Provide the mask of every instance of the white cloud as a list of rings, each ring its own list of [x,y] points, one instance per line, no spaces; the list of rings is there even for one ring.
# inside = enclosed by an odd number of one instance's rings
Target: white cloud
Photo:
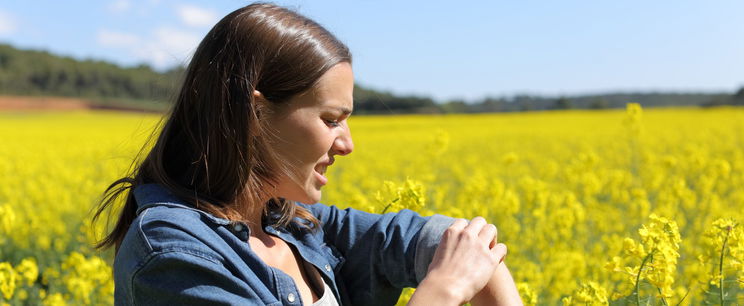
[[[152,38],[140,48],[134,50],[135,55],[146,59],[154,66],[158,68],[169,68],[177,64],[185,64],[197,47],[200,41],[200,37],[196,34],[167,27],[159,27],[153,33]]]
[[[118,13],[120,13],[128,11],[131,6],[131,2],[128,0],[116,0],[109,4],[108,9],[113,12]]]
[[[97,34],[97,40],[98,44],[105,47],[123,50],[127,54],[139,61],[148,63],[154,67],[161,69],[170,68],[179,64],[185,64],[192,54],[200,42],[200,35],[196,33],[185,31],[170,27],[161,26],[153,30],[149,35],[143,36],[139,36],[134,34],[114,31],[106,29],[100,29]]]
[[[217,22],[218,16],[215,11],[208,9],[195,6],[191,5],[182,5],[177,8],[177,12],[182,21],[187,25],[197,27],[208,27],[212,25]]]
[[[200,41],[200,37],[194,33],[182,31],[174,28],[166,27],[159,27],[154,32],[154,42],[169,50],[180,52],[189,52],[196,48],[196,47]]]
[[[97,34],[97,41],[100,45],[108,47],[131,47],[137,44],[141,41],[139,37],[133,34],[120,32],[111,31],[106,29],[100,29]]]
[[[0,10],[0,35],[5,35],[14,33],[16,31],[17,27],[15,19],[11,14],[4,11]]]

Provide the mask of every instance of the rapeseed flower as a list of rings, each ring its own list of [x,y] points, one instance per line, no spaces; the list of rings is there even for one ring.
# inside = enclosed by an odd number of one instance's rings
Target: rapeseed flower
[[[632,282],[635,286],[635,294],[640,296],[639,288],[640,282],[644,280],[658,288],[660,297],[665,298],[672,297],[674,293],[673,286],[675,278],[681,238],[676,223],[666,218],[651,214],[649,223],[643,225],[638,231],[640,238],[639,243],[630,238],[623,239],[623,250],[627,257],[625,261],[628,265],[621,268],[622,259],[615,257],[605,265],[605,268],[615,271],[621,271],[625,273],[628,281]]]
[[[425,195],[423,186],[420,182],[410,179],[406,179],[403,184],[399,185],[391,181],[385,181],[383,190],[378,192],[375,197],[382,208],[381,213],[398,211],[402,209],[419,210],[425,205]]]
[[[529,284],[525,282],[517,282],[516,285],[520,296],[525,306],[533,306],[538,304],[538,292],[531,288]]]
[[[728,296],[743,293],[744,276],[737,234],[741,226],[733,227],[724,251],[723,273],[718,273],[723,237],[722,225],[710,226],[715,219],[744,220],[744,144],[740,139],[742,108],[684,109],[644,109],[638,104],[629,104],[624,110],[432,116],[356,117],[354,123],[355,153],[338,159],[327,175],[332,183],[323,188],[323,203],[378,212],[411,208],[427,216],[436,213],[465,218],[481,215],[499,228],[499,240],[509,245],[509,267],[527,304],[534,296],[540,304],[554,305],[580,291],[590,280],[601,280],[612,301],[626,297],[635,290],[636,278],[641,272],[643,295],[699,305],[707,299],[706,292],[716,292],[722,279]],[[100,254],[91,248],[91,240],[105,232],[105,225],[87,229],[90,210],[106,186],[123,174],[159,118],[153,115],[93,112],[59,114],[0,114],[0,173],[14,173],[0,178],[0,260],[13,269],[13,304],[26,292],[28,304],[60,302],[85,304],[86,294],[72,287],[89,288],[90,304],[113,304],[112,253]],[[676,222],[681,239],[675,255],[674,239],[661,235],[664,221],[645,221],[652,212]],[[34,258],[42,281],[29,284],[33,271],[22,269],[23,259]],[[645,222],[645,242],[636,231]],[[668,286],[663,295],[651,286]]]
[[[0,262],[0,293],[6,300],[11,299],[13,295],[16,288],[17,278],[17,274],[10,263],[4,262]]]
[[[562,299],[563,305],[608,305],[607,291],[599,284],[590,280],[589,282],[584,283],[570,296]]]
[[[15,269],[17,273],[20,277],[25,282],[27,286],[32,286],[36,281],[38,279],[39,273],[38,267],[34,258],[25,258],[19,263]]]

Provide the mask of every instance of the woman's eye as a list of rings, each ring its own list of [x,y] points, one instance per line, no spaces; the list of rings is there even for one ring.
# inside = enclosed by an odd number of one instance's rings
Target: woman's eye
[[[327,124],[332,127],[336,127],[339,126],[339,122],[335,120],[325,120],[326,124]]]

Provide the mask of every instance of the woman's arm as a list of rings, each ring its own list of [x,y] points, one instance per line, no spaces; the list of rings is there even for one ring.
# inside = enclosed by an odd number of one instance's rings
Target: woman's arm
[[[495,262],[485,266],[474,264],[473,259],[455,260],[450,256],[446,261],[454,264],[441,264],[442,259],[437,259],[438,253],[443,253],[444,237],[449,237],[449,254],[469,255],[480,254],[477,260],[484,260],[486,252],[472,252],[473,249],[488,250],[495,253],[506,253],[506,245],[495,243],[496,229],[482,218],[474,218],[468,231],[463,230],[470,226],[467,220],[450,218],[438,215],[424,218],[409,210],[381,215],[371,214],[351,209],[342,210],[320,204],[310,205],[300,204],[308,209],[321,221],[325,239],[345,257],[346,262],[341,272],[349,274],[346,280],[354,282],[347,285],[362,293],[358,300],[353,296],[352,301],[363,305],[368,296],[395,295],[389,297],[393,304],[400,292],[393,288],[418,287],[412,301],[421,305],[433,305],[425,301],[436,301],[438,306],[451,299],[457,300],[464,297],[467,302],[483,289],[484,294],[478,296],[478,300],[489,301],[488,293],[498,296],[504,287],[499,286],[503,275],[495,273],[497,264],[503,255],[497,258]],[[475,274],[486,271],[476,285],[466,293],[464,287],[473,285],[456,286],[460,280],[473,281],[473,269]],[[473,229],[486,229],[494,231],[481,233]],[[476,242],[473,237],[480,237],[482,241]],[[511,276],[502,264],[509,280]]]
[[[322,239],[332,251],[336,251],[342,258],[343,265],[336,273],[349,296],[350,304],[357,305],[392,305],[398,301],[402,288],[411,287],[421,287],[421,283],[425,277],[444,232],[456,219],[440,215],[424,217],[410,210],[402,210],[396,213],[373,214],[349,208],[341,210],[335,207],[318,204],[312,205],[298,204],[306,208],[318,218],[322,226]]]
[[[333,206],[326,206],[321,204],[309,205],[301,204],[316,216],[322,224],[323,238],[328,245],[338,250],[345,257],[344,270],[351,273],[354,278],[359,278],[361,273],[371,273],[372,279],[387,282],[396,288],[415,287],[426,277],[428,267],[436,250],[443,233],[456,219],[439,215],[424,217],[410,210],[402,210],[396,213],[374,214],[349,208],[341,210]]]
[[[426,276],[410,300],[408,305],[460,305],[474,299],[475,296],[484,291],[489,292],[489,288],[484,288],[488,282],[496,281],[496,289],[501,289],[501,273],[496,272],[499,266],[506,267],[500,263],[506,254],[506,245],[495,243],[496,227],[486,222],[483,218],[477,217],[469,223],[465,220],[461,219],[456,220],[445,232],[433,258]],[[481,302],[492,302],[486,294]],[[494,294],[501,294],[497,290]]]
[[[504,261],[496,268],[496,270],[484,288],[475,295],[471,300],[471,304],[475,306],[486,305],[523,305],[523,303],[508,269]]]

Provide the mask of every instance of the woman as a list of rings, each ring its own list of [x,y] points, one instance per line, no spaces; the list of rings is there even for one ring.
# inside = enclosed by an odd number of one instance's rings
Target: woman
[[[116,304],[161,304],[378,305],[395,304],[403,287],[419,287],[409,302],[413,305],[456,305],[471,300],[474,304],[521,303],[503,261],[506,251],[505,245],[496,243],[496,228],[478,217],[469,222],[441,216],[422,217],[408,210],[379,216],[351,209],[343,210],[315,203],[321,199],[321,187],[328,182],[324,174],[336,157],[352,153],[353,143],[346,120],[352,112],[353,79],[349,49],[317,23],[289,10],[261,2],[236,10],[221,20],[200,43],[189,66],[179,96],[154,145],[131,176],[115,181],[108,189],[96,218],[124,192],[127,196],[116,226],[98,247],[116,246],[115,268]]]

